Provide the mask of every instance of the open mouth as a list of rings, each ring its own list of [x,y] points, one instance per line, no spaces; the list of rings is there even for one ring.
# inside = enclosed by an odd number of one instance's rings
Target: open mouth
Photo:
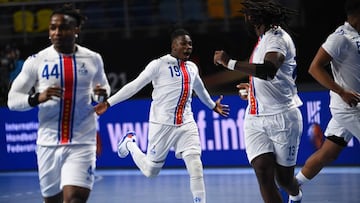
[[[188,57],[192,54],[191,53],[190,51],[186,51],[185,53],[184,51],[184,55]]]

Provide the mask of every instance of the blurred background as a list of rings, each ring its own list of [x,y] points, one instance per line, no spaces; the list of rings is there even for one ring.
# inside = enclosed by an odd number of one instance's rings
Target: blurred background
[[[66,2],[73,2],[88,18],[78,38],[78,43],[100,53],[104,59],[105,69],[113,93],[137,76],[151,60],[170,52],[170,29],[175,25],[182,26],[191,33],[194,47],[191,59],[199,66],[201,77],[215,100],[221,94],[225,94],[224,103],[229,104],[232,109],[228,118],[219,117],[194,97],[193,102],[194,117],[198,125],[203,153],[202,158],[205,168],[236,167],[250,167],[246,157],[243,130],[243,119],[247,102],[239,99],[235,85],[242,81],[247,81],[247,77],[238,72],[232,72],[213,64],[214,50],[225,49],[234,59],[247,60],[256,41],[254,37],[249,36],[243,25],[243,17],[238,11],[243,0],[74,0],[70,1],[56,0],[0,0],[0,164],[0,183],[0,202],[41,202],[35,175],[25,176],[15,174],[15,178],[6,171],[35,171],[37,165],[35,153],[38,123],[37,118],[37,108],[24,112],[11,111],[6,107],[8,90],[13,80],[21,70],[24,60],[29,56],[49,46],[48,31],[49,18],[54,8]],[[297,82],[300,96],[304,104],[300,109],[302,113],[304,129],[299,152],[297,166],[303,165],[307,159],[323,142],[323,132],[330,118],[328,91],[321,87],[307,72],[312,59],[319,47],[336,27],[344,23],[345,17],[343,6],[345,0],[278,0],[284,5],[299,12],[290,22],[289,29],[297,48],[298,77]],[[98,132],[101,136],[97,165],[98,169],[136,168],[130,156],[120,161],[117,155],[117,144],[126,131],[136,131],[139,146],[144,152],[147,148],[148,108],[151,101],[151,86],[148,85],[130,100],[115,106],[98,119]],[[143,182],[136,179],[125,170],[123,177],[118,174],[108,176],[100,174],[90,202],[110,201],[138,202],[150,201],[159,202],[155,197],[164,198],[163,195],[152,195],[157,191],[162,194],[171,194],[179,203],[188,191],[186,175],[181,188],[178,183],[180,173],[175,170],[175,179],[165,177]],[[353,174],[350,169],[341,170],[342,176],[330,172],[330,176],[321,176],[313,183],[314,187],[304,188],[306,202],[340,202],[349,203],[359,200],[358,185],[359,168],[354,168],[356,176],[345,176]],[[249,176],[230,176],[234,171],[226,171],[221,175],[221,170],[217,170],[220,176],[207,175],[208,186],[211,201],[238,202],[238,196],[245,202],[260,202],[255,179],[252,171],[248,172]],[[337,160],[331,166],[360,166],[360,156],[353,156],[359,153],[360,144],[357,139],[352,139]],[[184,168],[184,163],[174,157],[174,153],[170,152],[164,167],[173,168]],[[168,191],[176,183],[176,195]],[[332,186],[340,184],[344,187],[334,190]],[[141,195],[140,191],[144,191],[152,196]],[[186,191],[178,193],[178,189]],[[108,195],[110,190],[114,195]],[[218,185],[225,186],[218,189]],[[140,188],[134,192],[133,188]],[[141,188],[152,188],[145,190]]]
[[[88,18],[77,42],[102,54],[104,60],[106,72],[112,88],[112,94],[125,84],[135,78],[150,60],[169,52],[170,48],[169,30],[175,25],[179,25],[187,29],[192,35],[194,50],[191,59],[198,64],[203,79],[210,92],[214,94],[231,94],[236,93],[235,85],[242,80],[248,80],[241,74],[228,71],[221,67],[216,67],[212,61],[214,51],[218,49],[224,49],[234,58],[240,60],[246,60],[250,55],[256,39],[248,35],[243,25],[243,16],[238,11],[241,7],[241,0],[77,0],[69,1],[53,0],[49,1],[33,0],[0,0],[0,12],[1,96],[0,103],[5,106],[8,86],[21,69],[22,62],[30,55],[50,45],[48,37],[48,30],[49,16],[54,8],[65,2],[73,2]],[[298,83],[300,91],[314,90],[321,88],[306,71],[319,46],[336,27],[344,22],[345,16],[343,9],[344,1],[308,0],[279,0],[282,4],[297,11],[298,15],[290,21],[289,29],[297,46],[298,62]],[[150,87],[148,86],[136,95],[136,97],[150,97]]]

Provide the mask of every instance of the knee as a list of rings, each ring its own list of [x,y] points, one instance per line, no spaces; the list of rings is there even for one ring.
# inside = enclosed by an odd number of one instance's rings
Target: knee
[[[184,157],[185,164],[191,179],[196,179],[203,178],[203,166],[200,157],[200,155],[188,155]]]
[[[275,172],[275,159],[272,153],[265,153],[267,154],[263,154],[255,158],[251,161],[251,164],[254,170],[258,180],[259,181],[261,182],[272,183],[274,179],[273,179]]]
[[[90,189],[74,186],[64,186],[63,191],[63,201],[66,202],[86,202],[88,198],[90,193]]]
[[[143,173],[146,177],[151,178],[158,176],[163,165],[163,162],[160,163],[149,161],[147,165],[144,170],[142,170]]]
[[[143,174],[148,178],[152,178],[158,176],[159,172],[160,172],[161,168],[152,168],[150,167],[147,171],[143,171]]]

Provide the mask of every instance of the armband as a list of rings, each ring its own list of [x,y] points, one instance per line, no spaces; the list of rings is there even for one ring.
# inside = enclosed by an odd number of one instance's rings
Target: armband
[[[262,64],[255,64],[256,67],[255,74],[254,76],[264,80],[273,79],[277,71],[277,69],[275,65],[272,62],[268,61],[264,61],[264,63]]]
[[[232,59],[230,59],[227,65],[227,68],[231,70],[234,70],[235,66],[237,61]]]
[[[31,95],[30,95],[28,99],[28,101],[29,105],[33,107],[37,106],[40,102],[39,101],[39,97],[40,93],[36,93]]]
[[[107,95],[97,95],[97,102],[105,102],[107,99]]]

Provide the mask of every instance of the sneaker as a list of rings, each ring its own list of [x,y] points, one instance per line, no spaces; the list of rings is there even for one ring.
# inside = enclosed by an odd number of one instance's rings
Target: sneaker
[[[300,200],[296,200],[295,202],[295,200],[291,200],[289,195],[289,198],[288,203],[301,203],[301,199]],[[302,197],[302,192],[301,187],[299,191],[301,193],[301,197]]]
[[[125,158],[129,153],[129,151],[126,145],[127,145],[127,142],[136,142],[136,137],[135,132],[131,131],[130,131],[126,133],[118,144],[118,156],[121,158]]]

